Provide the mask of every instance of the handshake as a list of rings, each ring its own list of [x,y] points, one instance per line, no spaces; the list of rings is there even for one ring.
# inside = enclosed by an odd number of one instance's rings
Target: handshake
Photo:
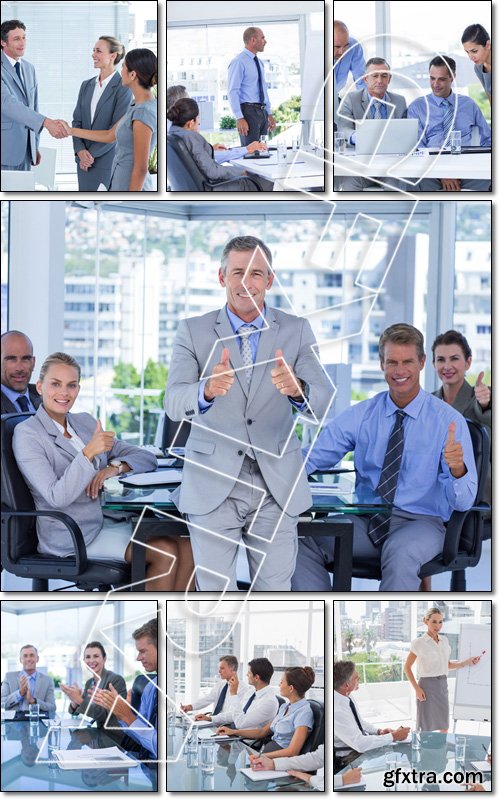
[[[43,128],[47,129],[51,136],[57,139],[66,138],[71,135],[71,129],[67,123],[63,120],[53,120],[46,117],[43,124]]]

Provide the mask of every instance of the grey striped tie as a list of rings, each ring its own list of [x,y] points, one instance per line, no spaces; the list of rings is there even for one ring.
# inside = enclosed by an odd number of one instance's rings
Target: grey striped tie
[[[393,505],[396,492],[404,446],[404,431],[403,422],[406,415],[404,411],[396,410],[396,420],[389,438],[379,482],[376,491],[388,504]],[[371,517],[368,534],[374,545],[378,545],[389,535],[390,521],[390,515],[379,513]]]
[[[379,101],[374,101],[373,106],[374,104],[374,114],[373,118],[376,119],[382,119],[382,115],[381,111],[382,103]]]
[[[454,111],[453,105],[446,99],[442,99],[441,106],[443,110],[443,118],[442,122],[443,126],[443,144],[445,144],[448,138],[453,123]]]
[[[257,330],[256,326],[250,324],[241,326],[236,330],[240,338],[240,348],[243,365],[246,366],[245,375],[248,387],[251,381],[253,369],[253,357],[249,339],[250,334]]]

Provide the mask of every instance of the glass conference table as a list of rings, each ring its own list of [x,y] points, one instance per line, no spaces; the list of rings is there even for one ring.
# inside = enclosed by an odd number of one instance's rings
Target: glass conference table
[[[309,786],[291,776],[272,780],[253,781],[239,770],[243,767],[249,767],[249,759],[250,749],[237,739],[229,743],[216,744],[215,768],[213,773],[203,773],[199,765],[199,746],[197,754],[185,753],[183,746],[186,734],[179,721],[172,736],[167,730],[167,776],[166,785],[167,791],[176,792],[184,791],[189,792],[205,791],[209,792],[274,791],[311,791]],[[202,728],[203,733],[215,733],[216,728]]]
[[[33,724],[26,720],[15,720],[2,721],[1,750],[1,791],[39,792],[44,791],[95,791],[99,793],[107,791],[157,792],[157,765],[137,762],[137,767],[112,769],[62,769],[48,757],[47,739],[48,729],[41,720]],[[117,741],[101,729],[93,727],[87,727],[77,730],[62,728],[60,750],[81,750],[85,748],[97,749],[118,746]],[[137,755],[127,751],[128,756],[137,760]],[[78,718],[75,724],[79,724]]]
[[[347,785],[342,791],[405,791],[409,792],[422,791],[463,791],[465,782],[473,782],[472,772],[476,775],[475,782],[480,783],[490,780],[491,772],[478,773],[471,762],[484,761],[491,738],[488,736],[466,735],[465,760],[462,765],[455,761],[455,733],[421,732],[421,750],[413,750],[411,743],[405,744],[399,743],[370,751],[355,758],[344,770],[361,766],[363,770],[362,776],[365,786],[354,786],[350,790]],[[389,776],[388,770],[397,768],[410,777],[408,781],[400,776],[397,785]],[[385,762],[386,756],[393,753],[398,757],[395,767],[388,767]]]
[[[333,536],[335,540],[333,566],[333,591],[350,591],[352,574],[352,546],[353,539],[352,524],[348,517],[355,515],[372,515],[378,512],[390,513],[390,507],[378,496],[368,489],[355,490],[355,471],[333,471],[326,473],[315,473],[309,481],[313,499],[313,504],[309,512],[309,522],[302,518],[299,524],[299,535],[318,536]],[[145,509],[152,514],[156,511],[163,512],[165,535],[187,535],[185,524],[172,499],[173,484],[168,483],[168,469],[165,469],[165,484],[136,487],[114,478],[107,481],[101,496],[102,511],[123,512],[134,512],[137,516]],[[138,591],[145,581],[145,548],[140,542],[148,541],[147,518],[143,517],[144,521],[135,531],[132,554],[132,572],[131,581]],[[149,535],[158,535],[158,529]],[[151,474],[156,476],[160,470]],[[325,522],[319,522],[320,516]]]

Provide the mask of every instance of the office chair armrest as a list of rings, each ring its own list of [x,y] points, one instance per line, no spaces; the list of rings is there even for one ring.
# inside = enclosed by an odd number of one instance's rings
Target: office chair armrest
[[[478,521],[477,528],[476,542],[482,542],[483,513],[474,508],[463,511],[454,511],[451,516],[447,524],[445,538],[443,546],[443,565],[448,566],[456,558],[464,525],[469,515],[473,514],[477,516]]]
[[[234,177],[230,179],[216,182],[204,181],[204,186],[208,187],[213,188],[218,186],[227,185],[236,181],[245,180],[249,181],[254,186],[256,191],[263,191],[257,182],[249,176],[242,175],[239,177]]]
[[[311,479],[315,482],[320,482],[319,479],[322,475],[338,474],[342,474],[346,473],[350,474],[355,473],[355,469],[337,468],[331,468],[333,469],[318,470],[308,475],[308,479]]]
[[[77,524],[68,514],[58,511],[43,510],[15,511],[2,507],[2,516],[8,519],[10,517],[50,517],[58,520],[63,523],[68,530],[72,539],[74,547],[76,561],[74,574],[79,576],[87,567],[87,554],[86,547],[80,527]]]

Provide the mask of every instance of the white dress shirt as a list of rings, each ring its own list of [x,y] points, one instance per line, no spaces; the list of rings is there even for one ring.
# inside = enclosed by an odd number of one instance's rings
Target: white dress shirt
[[[357,714],[363,729],[368,735],[363,735],[358,726],[349,704],[349,698],[334,690],[334,749],[352,750],[362,753],[391,743],[393,738],[391,733],[381,735],[377,735],[377,728],[362,719],[360,712],[355,703]]]
[[[310,778],[309,785],[316,790],[320,791],[324,791],[324,745],[320,745],[316,751],[292,757],[277,758],[273,759],[274,763],[274,769],[279,770],[296,770],[305,772],[317,770],[317,774]],[[335,776],[334,785],[336,787],[342,785],[342,776]],[[337,783],[337,777],[340,777],[340,784]]]
[[[228,707],[231,717],[228,722],[233,723],[236,729],[249,729],[261,727],[273,720],[278,712],[279,705],[276,693],[278,688],[269,685],[255,691],[253,687],[243,695],[238,694],[230,696]],[[255,698],[246,712],[243,711],[244,707],[255,693]]]
[[[202,709],[212,704],[215,710],[218,698],[223,688],[227,684],[227,680],[218,679],[216,683],[208,693],[198,698],[191,703],[193,710],[197,710]],[[229,688],[228,688],[222,709],[217,715],[212,717],[214,724],[222,725],[226,719],[230,719],[229,702],[230,699]],[[238,695],[243,695],[248,692],[249,686],[244,683],[240,683],[238,689]]]
[[[448,674],[448,664],[451,653],[451,649],[447,636],[439,635],[439,642],[435,642],[427,632],[420,637],[412,641],[410,647],[410,651],[417,656],[416,667],[417,665],[417,673],[419,678],[430,677],[436,677]]]
[[[101,98],[106,88],[110,81],[113,77],[115,73],[114,72],[100,83],[99,76],[96,77],[96,81],[93,94],[91,100],[90,108],[91,118],[93,124],[96,109],[99,101]]]

